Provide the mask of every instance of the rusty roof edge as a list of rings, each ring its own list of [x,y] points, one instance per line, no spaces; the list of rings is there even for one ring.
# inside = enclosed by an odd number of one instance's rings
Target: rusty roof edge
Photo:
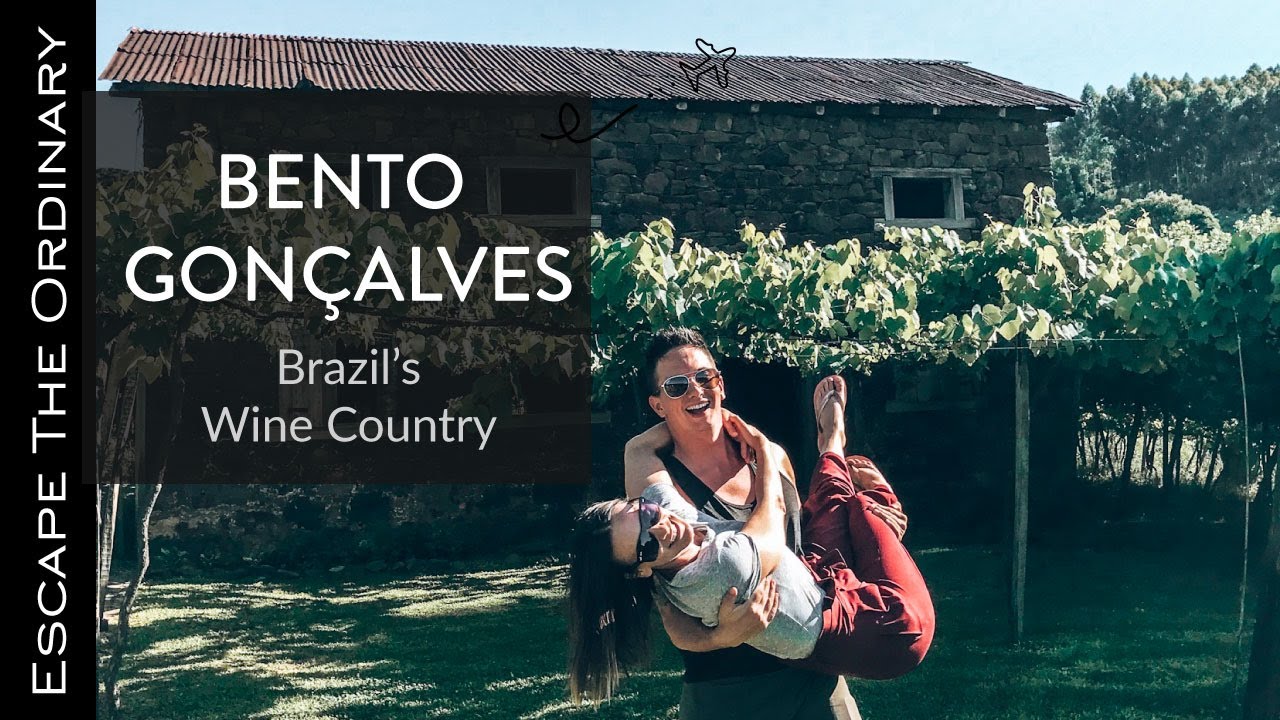
[[[1076,109],[1070,106],[1028,102],[1024,103],[996,104],[976,102],[943,105],[927,102],[905,102],[883,99],[861,102],[830,99],[810,100],[760,100],[673,96],[669,97],[649,97],[638,93],[632,94],[621,94],[609,96],[590,96],[593,103],[616,103],[620,106],[634,102],[661,103],[684,101],[697,105],[734,106],[783,106],[800,107],[818,105],[834,105],[854,108],[877,106],[908,109],[941,107],[952,110],[968,110],[985,109],[993,112],[1001,108],[1046,112],[1058,118],[1069,116]],[[573,95],[578,91],[530,90],[496,90],[480,92],[449,89],[432,90],[389,88],[328,89],[309,78],[299,77],[312,83],[309,87],[250,88],[240,85],[113,80],[108,93],[131,96],[157,92],[296,92],[300,90],[325,93],[409,93],[415,95],[481,95],[531,97]]]
[[[632,102],[636,101],[709,103],[725,105],[800,106],[825,104],[852,107],[888,106],[898,108],[918,108],[941,107],[956,110],[986,108],[993,111],[1000,108],[1027,110],[1044,110],[1056,114],[1072,114],[1081,104],[1076,102],[1058,104],[1030,101],[1003,103],[990,103],[975,101],[963,103],[907,102],[884,98],[865,101],[853,101],[837,99],[780,100],[727,99],[677,95],[666,97],[650,97],[637,91],[606,96],[592,96],[592,102]],[[526,96],[575,95],[579,90],[492,90],[481,92],[449,89],[351,88],[332,89],[315,82],[309,69],[304,68],[299,71],[299,80],[309,81],[313,87],[301,88],[297,85],[274,88],[247,87],[231,84],[221,84],[120,80],[103,76],[97,79],[113,82],[108,91],[114,94],[138,94],[169,91],[232,91],[255,92],[278,90],[293,91],[301,89],[329,92],[373,93],[382,92],[404,92],[423,95],[432,94],[450,95],[471,94]]]
[[[171,30],[130,27],[129,34],[188,35],[223,38],[350,43],[366,43],[384,45],[442,45],[480,48],[567,51],[597,54],[630,54],[671,58],[702,57],[701,53],[658,50],[645,50],[575,46],[526,45],[505,43],[481,43],[445,40],[403,40],[376,38],[296,35],[186,30]],[[885,64],[948,65],[973,67],[968,60],[943,59],[864,57],[834,57],[775,55],[759,55],[739,53],[735,57],[794,62],[861,62]]]
[[[173,86],[138,70],[140,57],[194,57],[217,66],[223,61],[239,62],[238,54],[257,55],[244,41],[267,41],[281,45],[322,46],[329,52],[284,57],[283,48],[278,62],[298,64],[299,76],[322,88],[330,85],[315,74],[350,73],[350,68],[321,68],[316,66],[334,62],[324,57],[382,57],[361,49],[371,47],[444,50],[448,55],[492,52],[560,56],[574,65],[572,58],[632,57],[648,61],[703,57],[697,54],[660,51],[472,43],[453,41],[397,40],[148,29],[133,27],[119,45],[97,79],[125,84],[138,91],[149,85]],[[834,77],[835,66],[855,72],[859,66],[873,78],[866,81],[876,85],[903,83],[919,88],[908,95],[936,93],[940,102],[917,101],[913,98],[894,98],[881,89],[882,99],[861,101],[848,98],[847,93],[826,89],[833,97],[804,100],[740,97],[725,100],[730,102],[797,103],[824,102],[847,105],[1044,108],[1055,111],[1075,111],[1082,103],[1070,97],[975,68],[966,61],[887,58],[834,58],[738,55],[753,66],[773,65],[775,75],[795,63],[796,82],[804,83],[810,91],[799,96],[821,94],[822,83],[814,84],[810,76],[816,73]],[[223,84],[221,73],[205,82],[181,83],[190,87],[235,87],[237,83]],[[615,82],[615,88],[604,87],[613,91],[600,99],[630,96],[627,82]],[[165,39],[189,36],[201,44],[199,50],[186,42],[176,47]],[[350,89],[378,90],[390,88],[360,87],[360,78],[352,75]],[[452,69],[456,72],[484,70],[464,64]],[[1008,101],[981,98],[981,94],[1011,96]],[[948,89],[975,88],[969,97]],[[509,88],[493,88],[492,93],[508,92]],[[925,70],[931,67],[954,69],[950,71]],[[369,67],[384,67],[376,61],[368,63]],[[395,62],[386,64],[387,68],[403,66]],[[547,63],[555,57],[537,58]],[[844,81],[860,81],[852,75]],[[344,82],[333,91],[347,88]],[[932,79],[915,73],[932,74]],[[816,70],[813,64],[828,66]],[[700,97],[681,97],[689,101]],[[905,68],[921,68],[914,72]]]

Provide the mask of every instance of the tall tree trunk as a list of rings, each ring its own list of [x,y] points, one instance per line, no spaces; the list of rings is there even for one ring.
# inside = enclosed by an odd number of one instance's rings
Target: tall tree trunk
[[[1185,442],[1186,426],[1186,419],[1183,417],[1179,417],[1176,433],[1174,438],[1173,457],[1173,479],[1174,483],[1179,485],[1183,483],[1183,473],[1182,450]]]
[[[95,424],[95,466],[99,475],[95,480],[101,482],[105,473],[114,471],[114,467],[107,467],[110,443],[114,440],[114,427],[117,406],[124,376],[119,348],[127,341],[127,335],[123,330],[107,347],[107,357],[99,361],[97,376],[101,379],[101,403],[98,407],[99,414]],[[118,496],[118,485],[105,486],[100,484],[94,489],[98,492],[97,507],[96,603],[95,626],[96,643],[101,640],[102,620],[105,609],[105,595],[108,584]],[[110,496],[104,507],[103,492]]]
[[[149,531],[151,514],[164,483],[169,455],[180,430],[185,389],[183,370],[188,331],[196,311],[196,301],[188,301],[175,327],[175,335],[169,349],[171,389],[167,429],[162,441],[151,445],[149,451],[153,452],[153,459],[140,458],[138,462],[147,462],[144,477],[151,478],[151,482],[138,488],[140,500],[135,526],[138,550],[137,565],[122,596],[117,624],[111,638],[109,656],[100,674],[101,689],[98,701],[98,716],[113,719],[119,717],[119,675],[129,637],[129,621],[133,603],[149,567],[150,557]]]
[[[1253,501],[1253,507],[1257,520],[1253,523],[1252,536],[1249,541],[1251,547],[1267,547],[1270,526],[1262,519],[1269,517],[1276,499],[1274,481],[1277,460],[1280,459],[1280,445],[1272,445],[1269,441],[1258,446],[1258,473],[1254,478],[1257,486]],[[1264,427],[1261,432],[1268,433],[1270,428]]]
[[[1096,464],[1098,468],[1098,474],[1109,472],[1110,465],[1109,458],[1110,453],[1109,442],[1109,431],[1104,427],[1100,427],[1097,432],[1097,455]]]
[[[1258,499],[1270,502],[1274,499],[1275,491],[1275,478],[1277,466],[1280,461],[1280,443],[1271,446],[1269,457],[1263,464],[1259,479]]]
[[[1212,493],[1216,485],[1216,480],[1221,475],[1215,474],[1215,470],[1225,435],[1225,430],[1220,426],[1217,432],[1212,450],[1210,454],[1205,476],[1205,485],[1208,492]]]
[[[1085,434],[1082,432],[1077,434],[1076,455],[1077,453],[1077,465],[1082,471],[1088,469],[1087,456]]]
[[[133,603],[149,567],[150,556],[149,535],[149,520],[163,484],[156,484],[139,486],[140,510],[135,527],[138,546],[137,567],[123,594],[110,655],[103,675],[104,699],[107,704],[107,717],[114,718],[119,717],[119,675],[129,637],[129,622]]]
[[[99,486],[100,506],[105,513],[99,522],[97,581],[97,603],[100,609],[97,624],[101,631],[103,615],[106,611],[106,594],[109,584],[113,558],[115,533],[118,517],[120,484],[113,483]]]
[[[1101,427],[1100,423],[1095,414],[1095,429],[1091,437],[1093,449],[1093,457],[1092,462],[1094,475],[1099,475],[1101,472],[1102,448],[1102,436],[1104,431]]]
[[[1161,460],[1160,487],[1165,489],[1168,478],[1167,469],[1169,465],[1170,451],[1169,445],[1170,441],[1170,417],[1167,413],[1161,412]]]
[[[1114,434],[1107,426],[1096,431],[1099,438],[1096,463],[1098,477],[1115,476],[1114,468],[1115,464],[1113,459],[1114,449]]]
[[[1117,482],[1122,485],[1128,485],[1132,477],[1132,465],[1136,449],[1139,432],[1145,419],[1145,407],[1140,404],[1136,406],[1133,422],[1127,434],[1125,445],[1125,452],[1123,460],[1121,473]]]
[[[1184,425],[1184,420],[1180,415],[1173,419],[1172,428],[1166,430],[1164,437],[1165,452],[1162,470],[1162,484],[1165,489],[1172,490],[1177,487],[1178,477],[1178,469],[1180,465],[1182,440]]]
[[[1200,472],[1205,454],[1204,449],[1205,449],[1206,439],[1203,434],[1201,425],[1197,424],[1197,431],[1194,438],[1195,448],[1191,463],[1192,467],[1191,481],[1199,485],[1203,485],[1200,480],[1201,476]]]
[[[102,453],[98,459],[99,484],[97,490],[99,494],[96,619],[95,627],[101,632],[107,589],[110,581],[119,508],[119,497],[124,465],[124,455],[133,423],[134,401],[139,380],[131,369],[138,356],[126,353],[115,353],[104,391],[108,396],[103,412],[119,412],[121,417],[106,423],[98,422],[99,432],[106,432],[110,437],[97,440]]]
[[[1154,473],[1155,452],[1156,444],[1153,440],[1151,431],[1143,434],[1143,459],[1142,468],[1147,477],[1152,477]]]

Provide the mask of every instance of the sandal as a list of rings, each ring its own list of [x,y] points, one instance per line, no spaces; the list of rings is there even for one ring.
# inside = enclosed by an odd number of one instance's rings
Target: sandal
[[[828,404],[837,399],[842,410],[847,402],[847,386],[842,377],[838,375],[831,375],[820,380],[815,389],[813,399],[815,411],[815,422],[819,433],[823,432],[821,418]]]

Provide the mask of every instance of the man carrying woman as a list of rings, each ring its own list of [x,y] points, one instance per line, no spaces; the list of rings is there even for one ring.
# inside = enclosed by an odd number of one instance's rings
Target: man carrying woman
[[[686,670],[680,717],[791,718],[859,718],[857,707],[837,669],[817,663],[800,666],[740,643],[765,636],[764,628],[782,604],[767,572],[732,586],[723,601],[708,606],[705,586],[692,598],[659,583],[658,593],[584,557],[593,554],[616,571],[620,558],[600,542],[601,526],[612,540],[618,534],[613,525],[622,524],[634,535],[640,519],[657,520],[639,512],[645,505],[596,513],[594,531],[580,532],[575,544],[576,611],[595,615],[576,628],[573,653],[579,669],[604,663],[607,669],[585,688],[581,674],[574,695],[599,697],[612,691],[620,663],[625,664],[643,649],[642,632],[652,600],[656,597],[666,631],[684,654]],[[662,539],[689,547],[695,539],[688,528],[697,526],[696,517],[749,524],[763,498],[779,500],[767,535],[778,543],[752,542],[752,553],[738,555],[742,568],[766,559],[766,566],[776,562],[779,549],[791,555],[785,564],[795,573],[800,542],[800,504],[790,463],[782,449],[755,434],[741,440],[749,445],[753,437],[769,449],[764,464],[780,481],[768,492],[754,476],[733,433],[747,426],[724,420],[724,386],[704,341],[693,331],[678,329],[659,332],[652,342],[642,380],[651,384],[650,406],[665,422],[630,441],[626,452],[627,495],[670,500],[669,518],[646,530],[658,536],[676,526],[681,504],[695,522],[685,524],[685,537],[666,536]],[[856,491],[878,489],[875,500],[857,499],[861,514],[874,519],[875,532],[896,544],[905,525],[905,516],[877,470],[862,458],[852,472],[839,458]],[[851,572],[846,568],[805,579],[810,603],[816,602],[819,582],[849,590]],[[676,567],[657,568],[640,560],[633,545],[629,574],[680,577]],[[830,383],[817,411],[843,415],[843,381],[837,393]],[[807,632],[817,638],[824,613],[810,606]],[[932,605],[921,621],[900,630],[932,632]],[[842,416],[837,434],[829,426],[825,441],[843,443]],[[883,658],[887,674],[897,674],[891,658]],[[928,638],[915,637],[916,650],[928,646]],[[596,593],[597,603],[584,595],[589,586]],[[793,633],[791,639],[803,645],[808,641]],[[746,603],[737,604],[738,587]],[[827,559],[833,567],[841,557]],[[796,606],[794,593],[786,596]],[[843,600],[838,608],[851,609]]]

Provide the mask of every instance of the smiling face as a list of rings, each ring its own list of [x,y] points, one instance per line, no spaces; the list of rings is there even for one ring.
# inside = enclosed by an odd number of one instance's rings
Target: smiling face
[[[646,577],[656,570],[682,567],[697,556],[702,540],[706,534],[705,530],[665,510],[660,508],[657,517],[649,529],[650,536],[659,542],[659,554],[654,561],[637,565],[637,545],[640,535],[640,516],[638,503],[619,501],[613,511],[610,524],[610,536],[614,559],[618,564],[633,567],[637,576]]]
[[[703,435],[713,440],[719,437],[722,427],[721,405],[725,397],[723,378],[713,382],[714,387],[706,388],[691,380],[683,396],[672,398],[659,386],[665,379],[677,375],[690,377],[699,370],[716,370],[715,362],[704,348],[684,346],[672,349],[660,358],[655,367],[655,383],[659,384],[655,394],[650,394],[649,403],[657,415],[667,421],[668,427],[677,444],[683,439]]]

